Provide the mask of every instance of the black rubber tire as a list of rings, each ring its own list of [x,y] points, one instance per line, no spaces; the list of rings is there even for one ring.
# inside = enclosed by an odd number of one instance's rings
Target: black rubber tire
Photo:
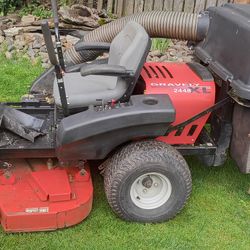
[[[171,146],[159,141],[150,140],[131,143],[125,146],[108,159],[105,164],[104,179],[104,185],[107,198],[109,204],[115,213],[121,218],[128,221],[147,222],[161,222],[166,221],[174,217],[184,206],[191,193],[192,185],[191,173],[185,160],[179,152]],[[130,196],[130,189],[133,182],[140,176],[150,172],[157,172],[166,176],[172,184],[172,192],[169,198],[164,204],[157,208],[153,209],[142,209],[135,205]]]

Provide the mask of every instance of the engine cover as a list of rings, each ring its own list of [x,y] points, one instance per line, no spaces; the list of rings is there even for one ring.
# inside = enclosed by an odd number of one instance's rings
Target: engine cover
[[[168,94],[176,110],[176,119],[173,125],[177,125],[183,122],[210,107],[215,103],[215,84],[212,76],[208,70],[200,64],[194,63],[190,64],[180,63],[157,63],[151,62],[144,65],[141,75],[146,84],[145,89],[145,94]],[[202,129],[206,123],[210,114],[207,114],[184,127],[182,130],[173,131],[166,136],[157,138],[160,140],[170,144],[194,144]]]

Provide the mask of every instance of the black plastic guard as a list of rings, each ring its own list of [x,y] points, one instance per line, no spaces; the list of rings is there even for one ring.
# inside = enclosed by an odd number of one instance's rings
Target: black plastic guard
[[[237,96],[246,99],[250,100],[250,73],[249,69],[250,61],[250,22],[249,24],[250,16],[250,4],[226,4],[221,7],[212,7],[208,9],[210,21],[210,23],[207,35],[203,42],[197,45],[195,49],[195,53],[198,58],[206,64],[211,71],[225,81],[229,81]]]
[[[15,109],[2,104],[0,104],[0,132],[1,132],[6,129],[18,135],[23,138],[32,142],[34,142],[35,138],[43,134],[41,131],[42,126],[44,122],[44,120],[42,120]],[[1,139],[0,146],[3,146],[7,144],[0,136]]]
[[[118,146],[128,141],[144,137],[155,137],[164,135],[167,130],[169,125],[175,120],[175,110],[168,95],[139,95],[135,96],[132,96],[129,103],[125,104],[118,104],[112,107],[111,106],[92,108],[88,110],[63,119],[59,126],[57,134],[57,147],[56,152],[59,159],[64,161],[81,159],[86,160],[103,159],[110,152]]]

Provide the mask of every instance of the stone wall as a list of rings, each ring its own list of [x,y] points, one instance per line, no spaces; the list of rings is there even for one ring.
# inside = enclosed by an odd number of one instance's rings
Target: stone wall
[[[7,59],[11,59],[16,55],[27,57],[33,62],[41,61],[43,69],[50,67],[49,59],[41,30],[41,21],[31,15],[23,17],[22,19],[16,15],[12,15],[7,17],[0,17],[0,52],[4,53]],[[61,39],[64,51],[68,49],[76,43],[80,39],[69,34],[68,30],[77,30],[77,27],[82,30],[77,32],[85,32],[99,26],[98,22],[99,18],[105,18],[106,22],[111,21],[104,13],[98,12],[94,9],[91,9],[84,6],[80,6],[76,5],[75,8],[80,8],[82,11],[84,7],[86,16],[71,14],[71,9],[68,8],[59,10],[61,19],[60,25],[66,35],[62,35]],[[169,42],[169,46],[167,51],[151,51],[147,59],[149,61],[169,61],[188,62],[193,60],[193,52],[186,46],[186,42],[173,40]],[[51,29],[53,24],[51,20],[50,23]],[[76,23],[79,26],[75,27]],[[72,21],[73,25],[69,23]]]
[[[44,68],[50,67],[47,53],[41,30],[41,20],[37,17],[30,15],[22,17],[22,18],[15,14],[4,17],[0,17],[0,50],[5,54],[6,58],[11,59],[16,54],[24,54],[33,61],[41,60]],[[66,6],[62,6],[59,11],[60,21],[60,28],[64,35],[61,36],[62,46],[63,44],[63,51],[69,48],[80,39],[70,35],[72,31],[77,31],[78,34],[81,33],[81,35],[94,29],[105,23],[112,21],[113,19],[109,17],[107,13],[81,5],[77,4],[70,7]],[[53,19],[48,20],[50,28],[53,28]]]
[[[22,28],[12,28],[4,31],[0,36],[0,49],[5,55],[7,59],[12,59],[16,54],[21,56],[23,55],[29,58],[32,62],[36,62],[40,59],[42,63],[42,67],[47,68],[50,66],[48,55],[42,33],[27,33],[22,30]],[[74,45],[79,39],[75,37],[70,35],[61,36],[62,46],[63,44],[63,50],[67,49]]]

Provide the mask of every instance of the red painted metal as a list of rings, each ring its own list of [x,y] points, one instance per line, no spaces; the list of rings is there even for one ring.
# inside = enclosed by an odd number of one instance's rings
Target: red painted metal
[[[45,160],[39,159],[25,160],[20,159],[16,160],[8,161],[13,166],[12,169],[8,169],[8,176],[1,170],[0,177],[0,222],[5,231],[10,232],[20,232],[41,231],[54,230],[71,226],[81,222],[90,212],[92,207],[93,189],[90,173],[88,166],[85,167],[85,171],[80,171],[79,168],[73,166],[65,168],[58,167],[48,170]]]
[[[153,63],[146,63],[143,68],[141,75],[146,84],[145,94],[167,94],[169,95],[176,110],[176,119],[173,125],[176,125],[186,120],[203,111],[214,104],[215,100],[215,82],[204,82],[191,70],[189,66],[184,63]],[[170,144],[194,144],[202,129],[206,123],[209,116],[209,114],[200,118],[188,125],[181,131],[174,131],[163,137],[157,138],[160,140]]]

